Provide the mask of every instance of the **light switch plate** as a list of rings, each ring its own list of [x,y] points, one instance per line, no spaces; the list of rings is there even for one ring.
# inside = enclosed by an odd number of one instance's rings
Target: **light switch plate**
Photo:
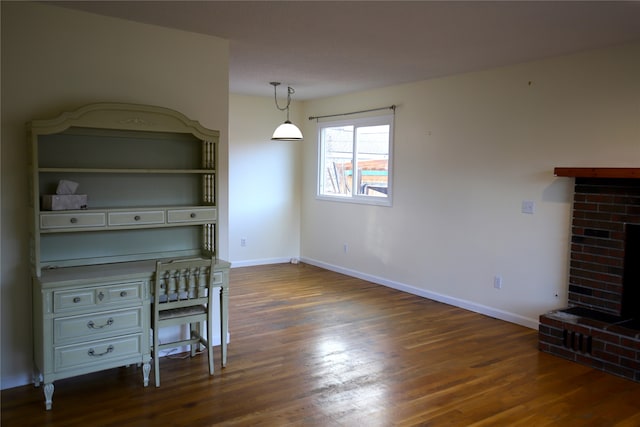
[[[521,210],[522,213],[529,214],[534,214],[535,209],[535,205],[534,201],[530,201],[526,200],[522,201]]]

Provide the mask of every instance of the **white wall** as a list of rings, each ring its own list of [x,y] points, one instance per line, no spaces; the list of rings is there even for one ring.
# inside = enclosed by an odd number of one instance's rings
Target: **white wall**
[[[271,136],[276,127],[286,119],[285,114],[277,109],[273,98],[255,97],[231,94],[229,106],[229,138],[232,143],[229,149],[230,172],[229,177],[229,259],[233,267],[251,265],[287,262],[300,255],[300,234],[301,154],[303,145],[315,140],[315,135],[306,136],[307,140],[302,142],[270,141]],[[301,103],[292,102],[290,109],[291,120],[301,126],[302,120]],[[241,246],[241,239],[246,239],[246,246]]]
[[[28,188],[26,180],[27,151],[25,123],[31,119],[48,118],[91,102],[106,101],[130,102],[163,106],[177,110],[209,127],[221,130],[219,173],[220,188],[219,199],[220,206],[227,205],[228,67],[228,42],[221,39],[79,12],[39,3],[2,2],[2,204],[1,360],[2,389],[30,382],[32,371],[31,302],[30,280],[27,259],[27,222]],[[228,257],[228,217],[226,209],[220,208],[220,257]]]
[[[302,260],[535,328],[539,314],[566,305],[572,179],[553,177],[554,166],[640,166],[640,44],[598,51],[307,102],[304,115],[334,114],[396,104],[393,204],[392,208],[321,201],[315,199],[317,148],[313,141],[305,141],[303,157]],[[535,201],[534,215],[520,213],[523,200]],[[493,288],[494,275],[503,276],[503,289]],[[308,122],[303,132],[313,136],[315,124]],[[349,243],[349,253],[343,253],[343,243]]]

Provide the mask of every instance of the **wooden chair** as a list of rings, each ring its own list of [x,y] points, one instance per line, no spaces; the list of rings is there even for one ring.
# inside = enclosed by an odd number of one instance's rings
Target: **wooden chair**
[[[214,374],[214,366],[212,346],[213,335],[212,330],[213,288],[213,259],[190,259],[188,260],[175,260],[168,262],[157,261],[154,282],[154,291],[152,315],[153,339],[152,348],[156,387],[160,386],[159,369],[159,352],[163,349],[189,345],[192,358],[201,343],[207,350],[210,376]],[[160,343],[159,332],[162,327],[175,325],[188,325],[189,338]],[[206,340],[201,334],[201,325],[204,321],[206,325]]]

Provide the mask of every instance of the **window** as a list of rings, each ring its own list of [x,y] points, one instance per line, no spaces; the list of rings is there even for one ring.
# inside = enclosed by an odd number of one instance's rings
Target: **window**
[[[386,205],[391,205],[391,163],[393,124],[393,114],[384,116],[364,118],[333,122],[320,123],[318,127],[319,153],[318,198]]]

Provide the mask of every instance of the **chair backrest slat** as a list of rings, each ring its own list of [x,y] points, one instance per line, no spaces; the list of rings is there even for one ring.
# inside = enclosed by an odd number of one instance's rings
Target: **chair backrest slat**
[[[186,260],[157,261],[156,266],[156,274],[154,280],[154,302],[158,311],[172,308],[176,301],[201,300],[190,303],[178,304],[180,306],[204,303],[209,298],[213,282],[213,259],[190,259]]]

